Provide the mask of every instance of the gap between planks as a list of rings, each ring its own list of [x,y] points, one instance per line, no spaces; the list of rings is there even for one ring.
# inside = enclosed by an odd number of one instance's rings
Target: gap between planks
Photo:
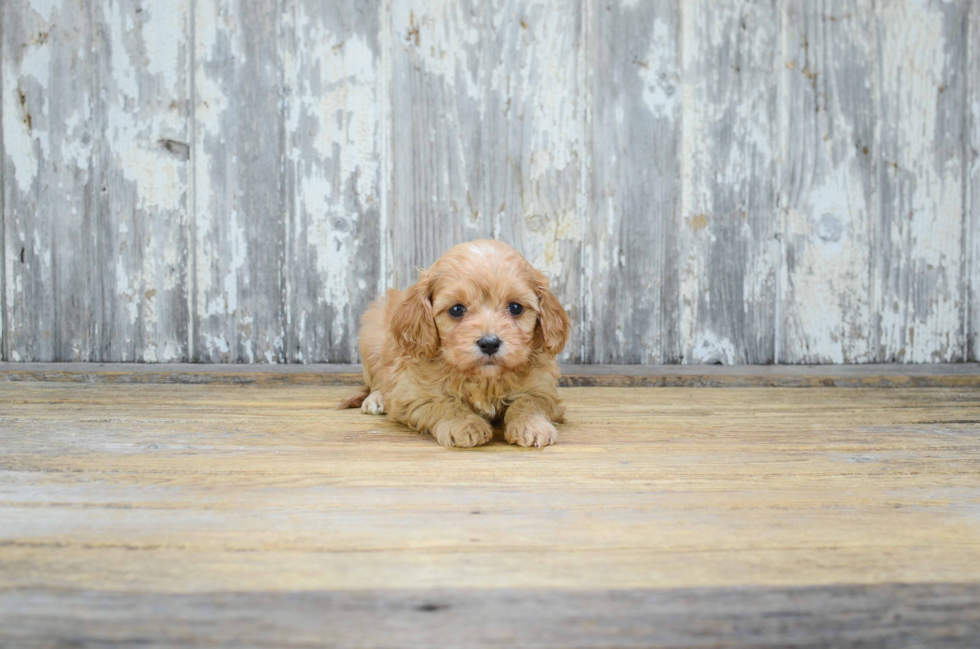
[[[980,388],[980,363],[911,365],[887,364],[811,366],[787,365],[755,366],[622,365],[563,365],[560,384],[564,387],[928,387]],[[360,364],[260,365],[228,364],[51,363],[0,363],[0,381],[34,381],[124,384],[157,383],[203,384],[362,385]]]

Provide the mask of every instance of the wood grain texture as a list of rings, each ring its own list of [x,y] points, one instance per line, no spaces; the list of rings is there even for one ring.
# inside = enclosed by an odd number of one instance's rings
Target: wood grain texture
[[[490,235],[513,245],[551,280],[551,288],[576,324],[581,322],[581,253],[586,220],[584,190],[582,136],[586,96],[583,82],[585,54],[582,44],[582,12],[579,0],[497,0],[486,3],[488,41],[484,47],[483,134],[486,160],[483,166],[486,185],[485,211],[490,215]],[[582,359],[580,338],[583,328],[575,326],[562,359]]]
[[[187,0],[166,4],[128,0],[8,0],[0,10],[0,152],[2,176],[0,358],[13,361],[355,362],[357,321],[367,304],[387,287],[403,287],[453,243],[483,236],[508,240],[546,273],[577,326],[562,360],[605,363],[802,363],[943,362],[976,359],[980,338],[980,89],[975,2],[902,0],[758,0],[746,3],[613,0],[384,1],[319,3],[302,0]]]
[[[918,387],[980,388],[980,366],[972,363],[929,365],[925,364],[799,365],[739,366],[562,364],[559,384],[564,387]],[[336,385],[359,386],[363,384],[360,365],[342,364],[268,365],[195,364],[0,363],[0,381],[26,381],[104,383],[167,383],[247,385],[258,384],[289,385]]]
[[[877,228],[875,269],[878,283],[879,361],[943,362],[965,359],[964,316],[964,179],[963,175],[964,99],[967,3],[923,3],[901,0],[890,0],[878,6],[880,74],[881,157],[879,171],[880,210]]]
[[[498,627],[487,620],[565,607],[564,616],[538,615],[537,630],[579,630],[577,642],[606,646],[666,645],[751,646],[902,646],[903,638],[946,638],[950,646],[963,646],[976,628],[980,559],[980,487],[975,430],[980,417],[980,392],[960,389],[807,389],[727,390],[563,389],[569,410],[560,445],[535,452],[497,442],[473,451],[452,451],[381,418],[331,408],[350,388],[168,385],[105,387],[74,384],[0,383],[0,417],[7,433],[0,443],[0,562],[0,615],[21,617],[21,624],[0,624],[5,642],[61,636],[77,621],[76,636],[124,642],[138,632],[180,634],[185,642],[233,643],[245,631],[256,645],[314,640],[329,619],[348,621],[335,646],[375,646],[397,627],[420,642],[454,624],[478,638]],[[296,615],[305,619],[287,639],[282,631]],[[586,609],[601,597],[614,598],[606,607]]]
[[[193,360],[201,362],[281,362],[285,360],[284,333],[285,281],[284,272],[286,219],[282,210],[284,129],[281,97],[282,87],[281,14],[278,0],[195,0],[194,82],[195,86],[195,271]]]
[[[588,54],[592,61],[590,76],[592,109],[587,144],[590,177],[586,245],[583,254],[584,278],[582,335],[584,342],[584,358],[598,363],[654,363],[667,361],[663,349],[667,332],[673,325],[673,309],[662,301],[676,289],[676,268],[666,269],[665,242],[680,205],[679,120],[681,109],[681,78],[679,44],[680,10],[674,2],[606,2],[590,0],[590,16],[593,27]]]
[[[53,3],[37,11],[26,0],[3,3],[3,83],[5,272],[6,336],[7,356],[13,360],[98,360],[102,341],[102,281],[99,257],[97,198],[99,176],[97,160],[100,135],[90,122],[97,95],[97,65],[89,3]],[[57,97],[48,97],[49,86],[61,89]]]
[[[968,349],[967,358],[972,361],[980,361],[980,9],[974,5],[969,8],[969,17],[967,45],[968,54],[966,67],[968,95],[964,108],[968,110],[967,127],[970,136],[966,143],[964,163],[967,175],[967,197],[968,201],[966,242],[968,270],[967,283],[969,308],[967,312]]]
[[[780,185],[784,219],[784,260],[781,268],[780,361],[819,363],[871,363],[877,358],[874,274],[874,233],[878,204],[878,74],[877,23],[873,4],[865,0],[833,0],[826,2],[787,2],[783,14],[784,48],[781,74],[786,107],[780,141],[784,160]]]
[[[390,97],[391,106],[392,170],[389,225],[392,257],[387,264],[387,286],[404,289],[415,281],[418,268],[426,268],[454,244],[491,235],[491,220],[484,204],[485,157],[483,84],[484,80],[485,10],[481,1],[405,0],[392,3],[390,20],[391,68]]]
[[[125,1],[93,4],[99,87],[92,118],[99,131],[99,190],[95,204],[98,221],[99,256],[93,274],[102,281],[102,337],[98,359],[105,361],[175,362],[188,359],[188,305],[189,271],[188,209],[191,68],[190,0],[162,4]]]
[[[4,39],[5,31],[4,27],[5,7],[0,7],[0,362],[8,362],[8,351],[6,327],[8,304],[6,290],[7,283],[6,226],[4,206],[6,195],[5,187],[3,179],[7,172],[4,142],[4,93],[6,89],[3,78],[6,74],[6,69],[3,64],[5,58]]]
[[[179,2],[164,8],[127,3],[57,3],[37,7],[29,3],[5,3],[4,107],[6,291],[9,356],[14,359],[175,361],[187,359],[187,208],[189,40],[188,3]]]
[[[89,590],[0,592],[0,639],[26,647],[85,643],[89,646],[282,647],[430,648],[553,647],[592,649],[670,647],[726,649],[786,645],[801,649],[882,649],[900,647],[935,647],[973,649],[980,627],[980,587],[974,584],[878,585],[874,586],[585,591],[526,589],[399,591],[298,591],[281,593],[125,594]]]
[[[681,178],[682,194],[681,209],[665,228],[667,255],[676,266],[676,285],[670,289],[671,301],[663,306],[677,324],[670,326],[666,356],[673,361],[734,364],[774,362],[775,341],[776,271],[779,265],[778,226],[774,217],[776,196],[774,143],[778,118],[776,89],[772,81],[777,72],[779,44],[778,11],[775,1],[742,3],[695,2],[682,4],[683,68]]]
[[[383,113],[381,52],[379,40],[382,21],[381,1],[326,3],[303,0],[289,0],[284,4],[283,43],[286,134],[285,163],[287,248],[285,252],[286,312],[286,355],[289,362],[349,362],[357,358],[357,333],[359,318],[375,295],[380,276],[381,136]]]

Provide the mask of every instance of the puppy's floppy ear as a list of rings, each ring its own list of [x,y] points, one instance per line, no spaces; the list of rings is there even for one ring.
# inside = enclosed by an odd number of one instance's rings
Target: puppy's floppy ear
[[[532,276],[537,289],[539,300],[538,325],[540,332],[543,349],[552,356],[559,354],[567,343],[570,334],[571,322],[567,313],[549,288],[549,281],[542,273],[532,268]]]
[[[406,352],[418,358],[432,358],[438,351],[439,339],[430,299],[431,282],[425,273],[415,284],[407,290],[401,303],[392,315],[390,325],[392,334],[399,347]]]

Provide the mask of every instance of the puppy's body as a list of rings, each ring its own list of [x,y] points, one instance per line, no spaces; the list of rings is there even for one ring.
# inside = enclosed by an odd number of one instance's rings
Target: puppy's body
[[[526,446],[545,446],[558,440],[552,422],[561,421],[564,409],[557,392],[558,367],[555,358],[567,340],[570,324],[567,314],[548,289],[548,281],[511,247],[495,241],[477,241],[455,246],[419,277],[418,282],[406,291],[389,291],[386,297],[372,304],[362,319],[359,342],[366,386],[364,391],[342,402],[341,407],[361,407],[366,412],[383,412],[417,430],[430,433],[444,446],[470,447],[486,443],[492,438],[491,422],[504,421],[506,441]]]

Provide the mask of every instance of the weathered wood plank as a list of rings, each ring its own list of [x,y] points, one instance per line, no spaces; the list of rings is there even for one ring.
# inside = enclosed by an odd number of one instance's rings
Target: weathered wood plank
[[[99,215],[97,209],[99,174],[96,159],[101,135],[95,127],[94,116],[97,106],[98,54],[93,48],[95,27],[90,19],[90,3],[69,1],[37,4],[22,0],[2,2],[3,49],[2,58],[4,158],[3,189],[4,195],[6,336],[7,357],[13,360],[99,360],[102,337],[102,269],[99,263]]]
[[[278,0],[195,0],[195,126],[194,143],[195,247],[194,336],[192,357],[199,362],[284,362],[285,227],[282,174],[284,122],[281,108],[282,62],[280,43],[281,13]]]
[[[4,99],[5,85],[2,78],[8,73],[3,63],[5,58],[4,39],[4,7],[0,7],[0,362],[8,361],[7,336],[6,326],[7,316],[7,281],[6,226],[4,212],[4,203],[6,195],[4,184],[4,178],[6,174],[6,157],[4,145]]]
[[[447,249],[456,243],[492,235],[491,221],[485,205],[484,68],[486,9],[478,0],[400,0],[392,3],[390,20],[391,68],[390,88],[392,176],[388,226],[392,258],[386,262],[388,287],[405,288],[416,280],[416,268],[428,267]]]
[[[561,445],[534,453],[500,443],[472,452],[452,452],[381,418],[328,410],[345,389],[169,386],[0,385],[0,418],[7,427],[0,443],[0,643],[45,647],[56,643],[167,646],[574,646],[819,647],[972,646],[980,629],[980,495],[974,426],[980,414],[980,392],[958,390],[810,390],[805,401],[789,390],[565,390],[569,411]]]
[[[655,647],[727,649],[786,645],[801,649],[862,649],[894,647],[935,647],[973,649],[980,630],[980,587],[976,584],[886,584],[873,586],[835,585],[794,588],[758,588],[576,591],[564,589],[468,590],[289,591],[276,593],[133,594],[86,590],[56,591],[32,589],[0,593],[0,640],[21,646],[110,645],[225,647],[283,647],[380,648],[483,647],[648,648]]]
[[[967,172],[968,226],[966,242],[968,247],[967,258],[968,264],[967,287],[969,292],[968,303],[970,307],[967,312],[968,324],[968,347],[967,360],[980,362],[980,9],[975,4],[970,7],[967,43],[968,52],[966,69],[967,73],[968,95],[965,109],[969,111],[967,128],[969,135],[965,148],[966,157],[964,162]]]
[[[645,2],[608,2],[590,0],[588,23],[594,26],[587,44],[590,70],[591,115],[586,143],[589,178],[585,246],[583,253],[583,358],[597,363],[654,363],[666,361],[663,348],[672,308],[662,300],[678,287],[665,276],[664,244],[668,225],[674,222],[680,200],[679,123],[681,96],[679,31],[680,21],[678,3],[667,1]]]
[[[349,388],[161,385],[142,386],[0,383],[0,494],[0,593],[105,590],[130,594],[180,593],[474,589],[534,589],[596,592],[608,589],[730,589],[815,586],[980,583],[980,489],[976,429],[980,414],[980,391],[958,389],[812,390],[743,390],[563,389],[568,408],[560,445],[532,452],[497,441],[479,450],[454,452],[383,418],[330,408]]]
[[[376,294],[380,273],[381,236],[379,218],[381,198],[381,122],[383,118],[382,75],[379,38],[382,21],[380,0],[325,3],[308,0],[286,0],[284,7],[283,45],[286,145],[285,149],[287,218],[286,279],[288,291],[286,315],[286,355],[289,362],[353,362],[357,357],[357,333],[360,317]]]
[[[667,258],[678,267],[672,271],[665,311],[675,323],[667,328],[666,360],[701,363],[767,363],[774,362],[776,285],[779,251],[776,194],[777,92],[774,84],[779,48],[779,12],[773,0],[742,3],[691,2],[682,4],[683,72],[683,129],[681,159],[682,209],[665,226]]]
[[[928,387],[980,387],[980,365],[969,363],[955,364],[908,364],[728,366],[666,365],[562,365],[560,384],[566,387]],[[0,363],[0,381],[29,381],[99,383],[139,383],[341,385],[360,386],[363,380],[360,365],[326,364],[286,365],[180,364]]]
[[[6,297],[9,358],[27,360],[124,360],[167,361],[187,359],[187,202],[189,27],[187,2],[161,9],[126,3],[4,3],[4,70],[5,199]]]
[[[189,0],[161,4],[121,0],[93,3],[98,90],[92,117],[93,129],[98,131],[96,158],[99,188],[94,205],[98,226],[98,258],[89,261],[101,285],[102,330],[95,357],[104,361],[172,362],[188,359],[188,297],[189,277],[188,198],[191,121],[190,116],[191,48]],[[58,94],[57,88],[51,88],[50,97]]]
[[[980,341],[980,60],[976,3],[846,0],[716,3],[495,0],[491,3],[414,0],[314,3],[303,0],[203,0],[192,13],[188,0],[162,10],[152,3],[9,0],[0,9],[2,200],[0,272],[0,357],[13,360],[355,361],[357,317],[380,287],[405,286],[452,243],[485,235],[510,240],[547,274],[578,325],[564,359],[600,362],[913,362],[976,359]]]
[[[828,0],[818,2],[795,0],[786,4],[783,15],[784,49],[782,153],[781,195],[785,225],[779,320],[781,343],[779,363],[872,363],[876,357],[874,271],[874,229],[877,216],[878,126],[878,70],[877,23],[872,3],[867,0]]]
[[[491,218],[492,236],[510,243],[551,280],[551,288],[576,324],[562,359],[581,359],[581,252],[584,232],[583,123],[586,97],[584,85],[581,4],[578,0],[497,0],[485,3],[487,14],[487,43],[483,53],[485,58],[483,123],[485,136],[486,209]]]
[[[879,187],[881,206],[876,232],[875,264],[880,328],[877,361],[936,362],[963,360],[965,355],[963,287],[964,187],[963,167],[964,101],[967,2],[921,3],[908,0],[888,0],[878,5],[881,125]]]

